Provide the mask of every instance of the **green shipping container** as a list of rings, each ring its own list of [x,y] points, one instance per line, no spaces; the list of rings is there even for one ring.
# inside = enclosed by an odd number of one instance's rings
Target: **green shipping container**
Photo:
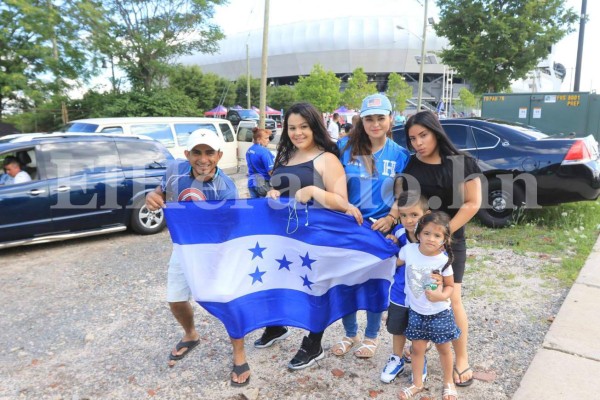
[[[579,137],[591,134],[600,142],[600,96],[595,93],[583,92],[556,92],[552,93],[513,93],[509,94],[495,93],[488,93],[483,95],[482,104],[482,118],[494,118],[517,122],[532,126],[547,134],[554,135],[560,134],[567,135],[574,133]]]

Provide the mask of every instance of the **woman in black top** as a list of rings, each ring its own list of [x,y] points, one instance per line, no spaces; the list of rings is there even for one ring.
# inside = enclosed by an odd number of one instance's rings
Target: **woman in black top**
[[[329,136],[320,113],[315,107],[307,103],[296,103],[286,112],[280,141],[271,179],[272,190],[266,196],[275,199],[282,197],[295,198],[298,202],[306,203],[312,200],[319,206],[336,211],[347,212],[349,208],[344,168],[338,158],[338,148]],[[288,365],[291,370],[302,369],[313,365],[315,361],[323,358],[324,354],[321,344],[323,332],[313,332],[304,337],[300,349]],[[266,327],[261,338],[254,343],[255,347],[262,348],[267,347],[289,335],[288,328],[279,326]]]
[[[461,336],[452,343],[456,357],[454,372],[454,379],[457,386],[468,386],[473,382],[472,371],[469,365],[467,348],[468,330],[468,319],[461,298],[461,286],[466,260],[466,246],[464,232],[464,226],[479,210],[481,203],[481,171],[472,157],[459,151],[448,138],[437,118],[432,112],[422,111],[410,117],[404,126],[409,150],[415,151],[404,170],[404,189],[419,189],[416,185],[418,183],[422,194],[429,199],[430,208],[444,211],[451,216],[450,226],[452,234],[452,250],[454,254],[453,268],[455,285],[451,300],[456,322],[462,332]]]

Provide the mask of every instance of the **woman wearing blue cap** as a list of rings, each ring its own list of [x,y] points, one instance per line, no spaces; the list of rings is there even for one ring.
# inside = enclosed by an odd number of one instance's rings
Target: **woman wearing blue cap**
[[[372,222],[371,228],[384,233],[389,232],[397,222],[397,210],[392,208],[394,201],[394,177],[403,171],[409,159],[409,152],[389,138],[392,125],[392,107],[388,98],[382,94],[372,94],[363,100],[360,113],[360,119],[354,128],[352,135],[337,142],[341,154],[340,159],[346,172],[349,201],[353,206],[349,212],[361,223],[363,219]],[[363,341],[359,337],[356,313],[349,314],[342,319],[346,336],[332,348],[334,354],[340,356],[346,354],[356,345],[360,345],[354,352],[355,356],[361,358],[369,358],[373,356],[378,345],[377,338],[381,323],[381,313],[367,312],[367,323]]]

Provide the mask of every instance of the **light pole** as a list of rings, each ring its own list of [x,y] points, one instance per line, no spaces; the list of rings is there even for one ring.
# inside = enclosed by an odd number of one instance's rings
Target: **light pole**
[[[426,37],[428,21],[427,12],[428,0],[424,0],[423,32],[422,36],[420,36],[406,28],[396,24],[396,28],[404,30],[413,35],[421,41],[421,54],[419,62],[419,76],[418,83],[417,106],[417,111],[418,113],[421,109],[423,90],[424,72],[424,68],[426,52]]]
[[[428,0],[424,0],[424,8],[423,29],[423,33],[421,39],[422,40],[421,47],[421,59],[419,71],[418,89],[417,108],[417,112],[421,111],[422,98],[423,90],[424,72],[425,56],[426,49],[425,48],[426,44],[427,22],[427,12]]]

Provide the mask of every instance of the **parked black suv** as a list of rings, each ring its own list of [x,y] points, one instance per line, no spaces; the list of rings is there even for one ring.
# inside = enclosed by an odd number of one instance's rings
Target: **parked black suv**
[[[0,144],[0,163],[8,156],[16,157],[24,171],[33,179],[29,182],[0,186],[0,248],[47,242],[125,230],[128,226],[139,234],[153,234],[163,229],[165,223],[162,211],[150,212],[145,206],[145,194],[159,185],[168,161],[174,158],[159,142],[147,138],[118,135],[111,136],[67,134],[53,134],[19,138],[7,143]]]
[[[229,109],[225,118],[230,121],[233,126],[235,131],[237,131],[237,127],[242,120],[254,120],[258,121],[260,117],[256,111],[252,109]],[[277,127],[276,121],[270,118],[265,118],[265,128],[270,130],[275,134]]]

